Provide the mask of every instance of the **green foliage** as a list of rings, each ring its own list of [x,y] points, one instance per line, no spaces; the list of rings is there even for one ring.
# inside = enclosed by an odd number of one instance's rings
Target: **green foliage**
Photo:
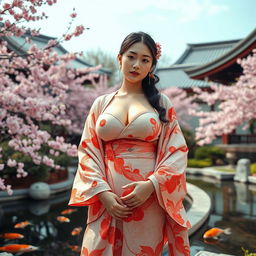
[[[244,251],[244,256],[256,256],[256,252],[252,253],[249,253],[249,250],[247,250],[242,247],[243,253]]]
[[[187,130],[183,128],[182,127],[182,131],[186,141],[187,145],[189,149],[188,156],[189,158],[193,158],[195,153],[195,151],[197,147],[197,145],[195,139],[195,134],[189,130]]]
[[[252,163],[250,166],[250,173],[252,174],[256,174],[256,163]]]
[[[202,168],[212,166],[212,160],[210,159],[206,159],[200,160],[192,158],[190,159],[188,159],[188,167]]]
[[[210,158],[215,166],[216,163],[217,158],[218,159],[225,160],[225,151],[216,146],[203,146],[198,148],[197,148],[195,152],[195,158],[199,160]]]

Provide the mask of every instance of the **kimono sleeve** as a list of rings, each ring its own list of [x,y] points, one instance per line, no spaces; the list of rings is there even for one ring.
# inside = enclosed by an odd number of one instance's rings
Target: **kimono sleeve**
[[[102,144],[101,139],[97,136],[95,127],[96,123],[96,119],[100,113],[101,103],[101,95],[94,102],[90,110],[85,123],[80,143],[78,149],[78,167],[73,184],[70,200],[68,205],[73,206],[84,206],[94,204],[99,201],[97,194],[101,192],[111,190],[111,189],[106,181],[105,173],[103,148]]]
[[[166,114],[165,118],[170,122],[163,124],[163,128],[158,141],[156,163],[154,173],[148,177],[152,182],[155,188],[155,189],[159,203],[166,212],[172,218],[180,225],[184,227],[190,228],[191,224],[187,219],[187,215],[183,205],[183,201],[187,192],[186,185],[185,169],[187,166],[187,160],[188,148],[176,117],[176,114],[173,106],[169,98],[165,95],[161,93],[160,103],[166,110]]]

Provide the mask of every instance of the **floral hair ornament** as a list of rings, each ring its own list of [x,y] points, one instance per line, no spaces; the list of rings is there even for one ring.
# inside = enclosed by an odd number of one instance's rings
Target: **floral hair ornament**
[[[157,50],[156,57],[157,61],[161,56],[161,44],[158,42],[156,42],[156,46]]]

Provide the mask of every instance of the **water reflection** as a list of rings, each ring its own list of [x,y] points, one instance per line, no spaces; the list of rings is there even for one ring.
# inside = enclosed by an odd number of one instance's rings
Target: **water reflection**
[[[192,256],[201,250],[205,250],[218,253],[223,253],[237,255],[243,255],[242,247],[252,252],[256,252],[256,185],[251,185],[240,183],[226,182],[219,182],[213,179],[208,178],[194,177],[189,176],[187,182],[197,185],[208,193],[212,201],[212,211],[208,220],[197,233],[192,236],[190,240]],[[1,203],[0,208],[0,233],[18,232],[24,235],[23,239],[8,242],[0,238],[0,246],[10,243],[25,243],[40,247],[39,251],[32,252],[27,255],[34,256],[57,256],[61,255],[66,256],[79,255],[79,253],[71,250],[70,245],[74,245],[81,246],[83,234],[86,224],[87,212],[85,207],[77,207],[78,211],[66,216],[70,218],[70,223],[59,223],[56,218],[62,210],[67,209],[67,204],[70,193],[68,192],[57,195],[49,200],[45,201],[23,200]],[[230,227],[232,232],[231,236],[223,235],[219,240],[204,242],[203,237],[204,232],[213,227],[225,228]],[[24,229],[14,229],[14,224],[27,220],[33,223]],[[78,236],[72,236],[71,233],[74,228],[80,226],[84,229]],[[190,206],[186,204],[186,209]]]
[[[9,241],[5,241],[0,238],[0,246],[7,244],[19,243],[20,244],[29,244],[40,247],[40,251],[31,252],[27,255],[36,256],[55,256],[64,255],[71,256],[80,254],[71,250],[70,246],[75,245],[81,245],[83,233],[84,231],[87,211],[85,207],[78,208],[78,211],[66,216],[70,218],[70,223],[61,223],[57,221],[56,217],[59,216],[61,211],[67,208],[67,202],[69,198],[69,193],[64,193],[46,201],[21,200],[14,202],[2,203],[0,209],[0,233],[20,233],[24,235],[23,239]],[[32,224],[23,229],[14,229],[15,224],[25,220],[30,221]],[[83,230],[78,236],[72,236],[71,233],[74,228],[79,226],[83,226]]]
[[[191,183],[198,186],[208,193],[212,202],[212,209],[211,214],[208,220],[198,232],[192,236],[190,240],[192,252],[192,255],[201,250],[205,250],[218,253],[223,253],[237,255],[244,255],[242,247],[252,252],[256,252],[256,185],[250,185],[242,183],[227,181],[216,181],[215,179],[205,178],[201,178],[189,176],[187,180]],[[222,235],[218,241],[209,241],[207,244],[202,237],[204,232],[213,227],[226,228],[230,227],[232,234],[230,235]]]

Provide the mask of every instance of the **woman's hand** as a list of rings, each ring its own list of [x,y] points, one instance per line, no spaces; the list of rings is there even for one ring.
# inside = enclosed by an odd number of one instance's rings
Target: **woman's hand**
[[[125,218],[129,216],[129,214],[132,214],[132,210],[123,203],[117,195],[112,192],[108,191],[105,191],[98,194],[100,200],[105,207],[109,214],[113,217],[119,220],[122,220],[122,218]]]
[[[121,188],[125,189],[130,188],[134,188],[134,190],[132,192],[125,196],[123,196],[120,198],[128,207],[132,209],[137,207],[143,204],[150,196],[154,190],[154,186],[152,182],[149,180],[147,181],[140,181],[131,183],[126,185]]]

